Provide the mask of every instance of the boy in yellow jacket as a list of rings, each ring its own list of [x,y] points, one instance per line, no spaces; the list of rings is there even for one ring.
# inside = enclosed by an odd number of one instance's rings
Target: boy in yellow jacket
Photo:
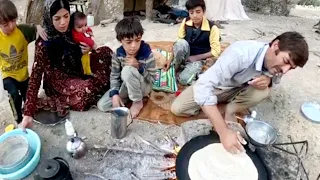
[[[9,0],[0,0],[0,63],[0,67],[2,74],[4,89],[8,91],[13,102],[11,105],[15,119],[19,124],[22,120],[22,101],[25,101],[26,97],[26,93],[28,85],[28,79],[29,75],[28,70],[28,44],[36,39],[37,31],[41,31],[42,35],[44,31],[41,26],[25,25],[17,25],[16,21],[18,17],[17,10],[14,4]]]
[[[220,33],[218,27],[214,23],[210,21],[204,16],[206,9],[205,0],[188,0],[186,3],[186,8],[189,13],[189,17],[183,20],[178,32],[178,41],[176,41],[173,48],[174,54],[174,64],[177,71],[181,66],[185,66],[180,74],[178,79],[181,84],[186,85],[190,85],[197,75],[201,70],[203,65],[208,58],[217,58],[220,54]]]

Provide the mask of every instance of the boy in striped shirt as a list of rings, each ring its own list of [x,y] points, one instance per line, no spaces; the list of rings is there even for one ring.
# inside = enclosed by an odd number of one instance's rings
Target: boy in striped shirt
[[[115,30],[117,39],[123,44],[116,51],[112,59],[112,63],[110,81],[110,89],[98,102],[98,108],[102,111],[106,111],[113,107],[122,107],[127,100],[131,100],[133,102],[130,110],[132,118],[137,117],[143,107],[143,98],[149,95],[152,89],[152,84],[155,78],[156,72],[156,64],[150,46],[142,40],[142,37],[144,30],[138,19],[131,17],[122,20],[117,24]]]

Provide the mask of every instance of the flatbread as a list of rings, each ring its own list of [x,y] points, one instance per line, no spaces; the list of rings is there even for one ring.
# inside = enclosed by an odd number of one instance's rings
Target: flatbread
[[[191,180],[258,180],[258,172],[250,157],[244,152],[243,153],[234,155],[226,151],[221,143],[215,143],[207,146],[195,152],[191,157],[189,161],[188,173]]]

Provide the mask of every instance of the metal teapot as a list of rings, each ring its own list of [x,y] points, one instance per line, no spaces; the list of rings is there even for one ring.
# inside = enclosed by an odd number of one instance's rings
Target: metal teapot
[[[82,158],[86,153],[87,151],[87,147],[82,138],[78,137],[75,133],[75,136],[69,139],[67,143],[66,148],[68,152],[71,156],[72,157],[76,159]]]

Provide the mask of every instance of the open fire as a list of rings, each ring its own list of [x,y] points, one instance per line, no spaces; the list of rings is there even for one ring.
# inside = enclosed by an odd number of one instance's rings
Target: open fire
[[[175,163],[175,161],[180,150],[181,150],[181,146],[168,134],[164,137],[170,142],[172,149],[168,149],[162,148],[154,144],[143,139],[142,137],[138,136],[141,141],[150,146],[160,151],[165,153],[164,157],[169,159],[173,159]],[[166,178],[164,179],[167,180],[177,180],[177,178],[175,175],[176,170],[176,166],[175,165],[159,169],[161,173],[162,173],[169,176],[173,176],[174,173],[174,177]],[[155,177],[157,175],[155,175],[151,177]],[[152,176],[147,176],[150,177]]]

